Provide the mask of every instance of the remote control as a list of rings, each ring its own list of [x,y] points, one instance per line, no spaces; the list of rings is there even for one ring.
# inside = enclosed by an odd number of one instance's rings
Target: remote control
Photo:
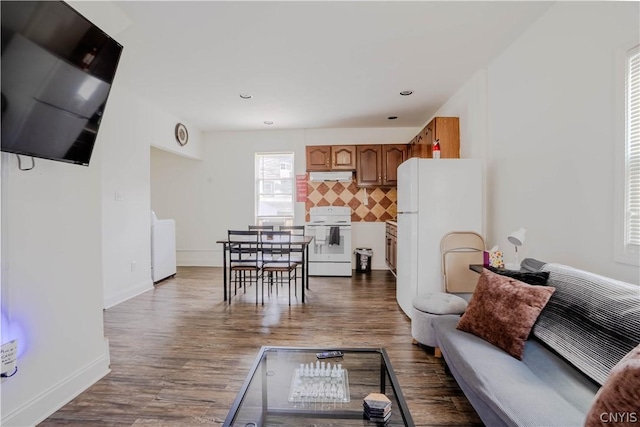
[[[316,354],[317,359],[333,358],[338,357],[343,357],[343,353],[340,351],[329,351],[325,352],[321,352]]]

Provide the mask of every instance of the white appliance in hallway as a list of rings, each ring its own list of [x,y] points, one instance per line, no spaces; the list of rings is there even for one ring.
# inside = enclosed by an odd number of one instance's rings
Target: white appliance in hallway
[[[151,263],[152,281],[156,283],[170,276],[175,275],[177,271],[176,262],[176,250],[175,221],[172,219],[167,219],[159,220],[153,210],[151,213]]]
[[[396,295],[398,303],[407,316],[411,317],[413,296],[428,292],[444,292],[444,287],[441,268],[440,241],[445,234],[452,231],[473,231],[481,234],[483,221],[483,191],[482,166],[480,161],[475,159],[426,159],[412,158],[402,163],[398,168],[397,263],[397,285]]]
[[[309,265],[308,272],[310,276],[352,276],[351,260],[352,256],[351,241],[351,207],[326,206],[324,207],[314,207],[310,209],[310,222],[306,224],[306,234],[315,237],[309,247]]]

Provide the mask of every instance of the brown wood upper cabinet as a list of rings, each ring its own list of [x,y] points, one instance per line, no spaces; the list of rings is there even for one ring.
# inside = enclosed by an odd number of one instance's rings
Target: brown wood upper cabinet
[[[359,145],[356,147],[357,157],[357,166],[356,175],[357,185],[363,187],[376,186],[380,186],[382,182],[382,145]]]
[[[382,145],[382,152],[383,170],[382,183],[383,186],[397,186],[397,167],[408,158],[406,145],[402,144],[393,144],[391,145]]]
[[[352,145],[341,145],[337,146],[331,146],[332,170],[356,170],[356,147]]]
[[[440,143],[440,148],[441,158],[460,158],[460,144],[459,121],[459,117],[434,117],[423,129],[409,144],[409,153],[410,157],[433,158],[433,144],[437,139]]]
[[[306,171],[313,171],[351,170],[356,170],[356,147],[348,145],[337,145],[331,146],[328,145],[324,146],[306,146]]]
[[[357,166],[356,175],[357,185],[361,187],[397,186],[397,168],[403,161],[407,159],[407,148],[406,144],[389,144],[387,145],[356,145],[357,159]]]

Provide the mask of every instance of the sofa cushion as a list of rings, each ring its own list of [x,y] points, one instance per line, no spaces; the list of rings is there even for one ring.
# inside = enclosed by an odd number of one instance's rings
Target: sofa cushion
[[[526,340],[522,361],[517,360],[481,338],[455,329],[460,317],[449,315],[433,319],[433,327],[436,333],[438,343],[448,367],[485,425],[493,427],[502,426],[582,426],[587,412],[598,389],[597,385],[535,339]]]
[[[636,346],[640,341],[640,294],[638,286],[633,285],[560,264],[547,264],[541,269],[550,273],[548,284],[557,289],[540,315],[532,331],[534,336],[543,342],[599,384],[603,384],[613,366]]]
[[[603,426],[614,422],[618,425],[637,425],[640,419],[640,346],[638,345],[617,364],[615,365],[605,383],[598,392],[587,416],[585,427]]]
[[[517,358],[521,360],[525,342],[539,314],[553,293],[555,289],[547,286],[533,286],[508,277],[496,274],[484,269],[480,276],[476,289],[465,312],[458,323],[457,328],[463,331],[471,333],[484,339]]]

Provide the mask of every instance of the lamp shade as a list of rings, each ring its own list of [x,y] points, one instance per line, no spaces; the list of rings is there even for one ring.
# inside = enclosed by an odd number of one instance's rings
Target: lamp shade
[[[519,229],[511,233],[508,237],[508,241],[512,244],[516,246],[522,246],[525,240],[526,233],[526,229],[522,228]]]

